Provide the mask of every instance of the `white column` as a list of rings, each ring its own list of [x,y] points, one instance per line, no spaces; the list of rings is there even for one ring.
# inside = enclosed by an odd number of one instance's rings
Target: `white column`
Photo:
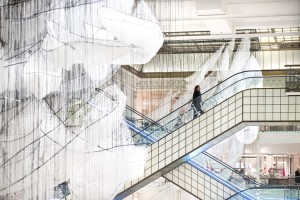
[[[257,175],[260,176],[260,170],[261,166],[260,164],[261,160],[260,153],[260,141],[259,134],[257,139],[256,146],[256,154],[257,158],[256,163],[256,167]]]

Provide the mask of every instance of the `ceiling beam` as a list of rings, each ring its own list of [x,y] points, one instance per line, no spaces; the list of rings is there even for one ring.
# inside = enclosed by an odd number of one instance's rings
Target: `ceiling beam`
[[[243,38],[262,37],[269,37],[288,36],[300,36],[300,32],[289,32],[273,33],[269,32],[271,33],[258,33],[240,34],[225,34],[215,35],[211,35],[199,36],[201,35],[195,36],[189,36],[183,37],[185,36],[179,37],[168,37],[168,40],[165,41],[171,40],[173,41],[180,40],[191,40],[210,39],[218,39],[239,38]]]

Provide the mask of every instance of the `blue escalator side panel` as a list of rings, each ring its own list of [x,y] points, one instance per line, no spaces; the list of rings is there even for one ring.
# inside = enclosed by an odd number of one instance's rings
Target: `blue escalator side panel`
[[[257,199],[250,195],[245,193],[241,193],[240,192],[240,190],[228,181],[224,180],[220,177],[211,172],[203,167],[199,165],[191,160],[188,160],[187,163],[199,170],[210,177],[221,183],[225,186],[237,193],[239,193],[246,199],[249,200],[253,200]]]
[[[142,129],[136,126],[135,122],[132,120],[130,120],[126,118],[126,121],[129,128],[131,130],[137,134],[141,136],[146,139],[152,143],[156,142],[157,140],[151,135],[147,133]]]

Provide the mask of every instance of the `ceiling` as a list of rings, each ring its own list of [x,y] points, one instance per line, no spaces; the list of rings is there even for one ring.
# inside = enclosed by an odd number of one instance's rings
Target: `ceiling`
[[[259,149],[260,154],[286,154],[290,155],[295,154],[300,154],[300,146],[298,141],[300,141],[300,131],[299,126],[297,127],[287,126],[282,129],[281,130],[279,126],[277,127],[271,128],[270,131],[266,131],[266,132],[261,131],[259,132],[257,140],[254,142],[245,146],[245,153],[248,154],[256,154],[257,150]]]
[[[298,154],[300,153],[300,147],[299,143],[290,143],[288,144],[267,144],[261,145],[260,149],[260,153],[263,154],[282,154],[280,155],[285,154],[289,155]]]
[[[272,51],[300,49],[300,0],[159,0],[146,0],[152,10],[157,18],[164,35],[164,43],[159,52],[160,54],[169,53],[208,53],[215,52],[221,45],[226,44],[234,37],[236,41],[236,49],[242,37],[251,37],[251,51]]]
[[[248,36],[251,37],[251,44],[250,51],[270,51],[287,50],[291,50],[300,49],[300,26],[294,28],[277,28],[265,29],[237,30],[236,32],[235,47],[234,51],[237,50],[242,37]],[[202,36],[211,36],[210,31],[191,31],[189,32],[164,32],[164,43],[162,47],[159,51],[160,54],[169,53],[175,54],[178,53],[211,53],[215,52],[218,48],[229,43],[233,39],[228,38],[203,39]],[[270,33],[282,33],[282,35],[277,36],[257,37],[261,34],[267,34]],[[288,35],[291,33],[297,33],[298,35]],[[175,39],[180,37],[182,39]]]

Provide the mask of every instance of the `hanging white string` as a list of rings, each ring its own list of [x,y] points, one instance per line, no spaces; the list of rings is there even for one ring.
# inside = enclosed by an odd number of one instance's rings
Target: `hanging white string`
[[[126,103],[126,97],[116,85],[111,85],[105,88],[105,92],[115,97],[113,101],[102,92],[96,92],[95,88],[99,87],[113,76],[122,64],[143,64],[148,61],[156,54],[162,43],[162,33],[156,20],[145,2],[134,5],[134,1],[130,0],[123,1],[89,0],[62,0],[44,1],[32,0],[13,4],[8,1],[1,1],[0,54],[0,103],[1,108],[0,137],[0,174],[3,175],[0,181],[0,197],[15,199],[34,198],[45,199],[58,198],[57,187],[60,183],[67,182],[73,199],[111,199],[125,181],[133,179],[143,172],[145,160],[145,148],[135,146],[129,130],[123,120],[123,114]]]

